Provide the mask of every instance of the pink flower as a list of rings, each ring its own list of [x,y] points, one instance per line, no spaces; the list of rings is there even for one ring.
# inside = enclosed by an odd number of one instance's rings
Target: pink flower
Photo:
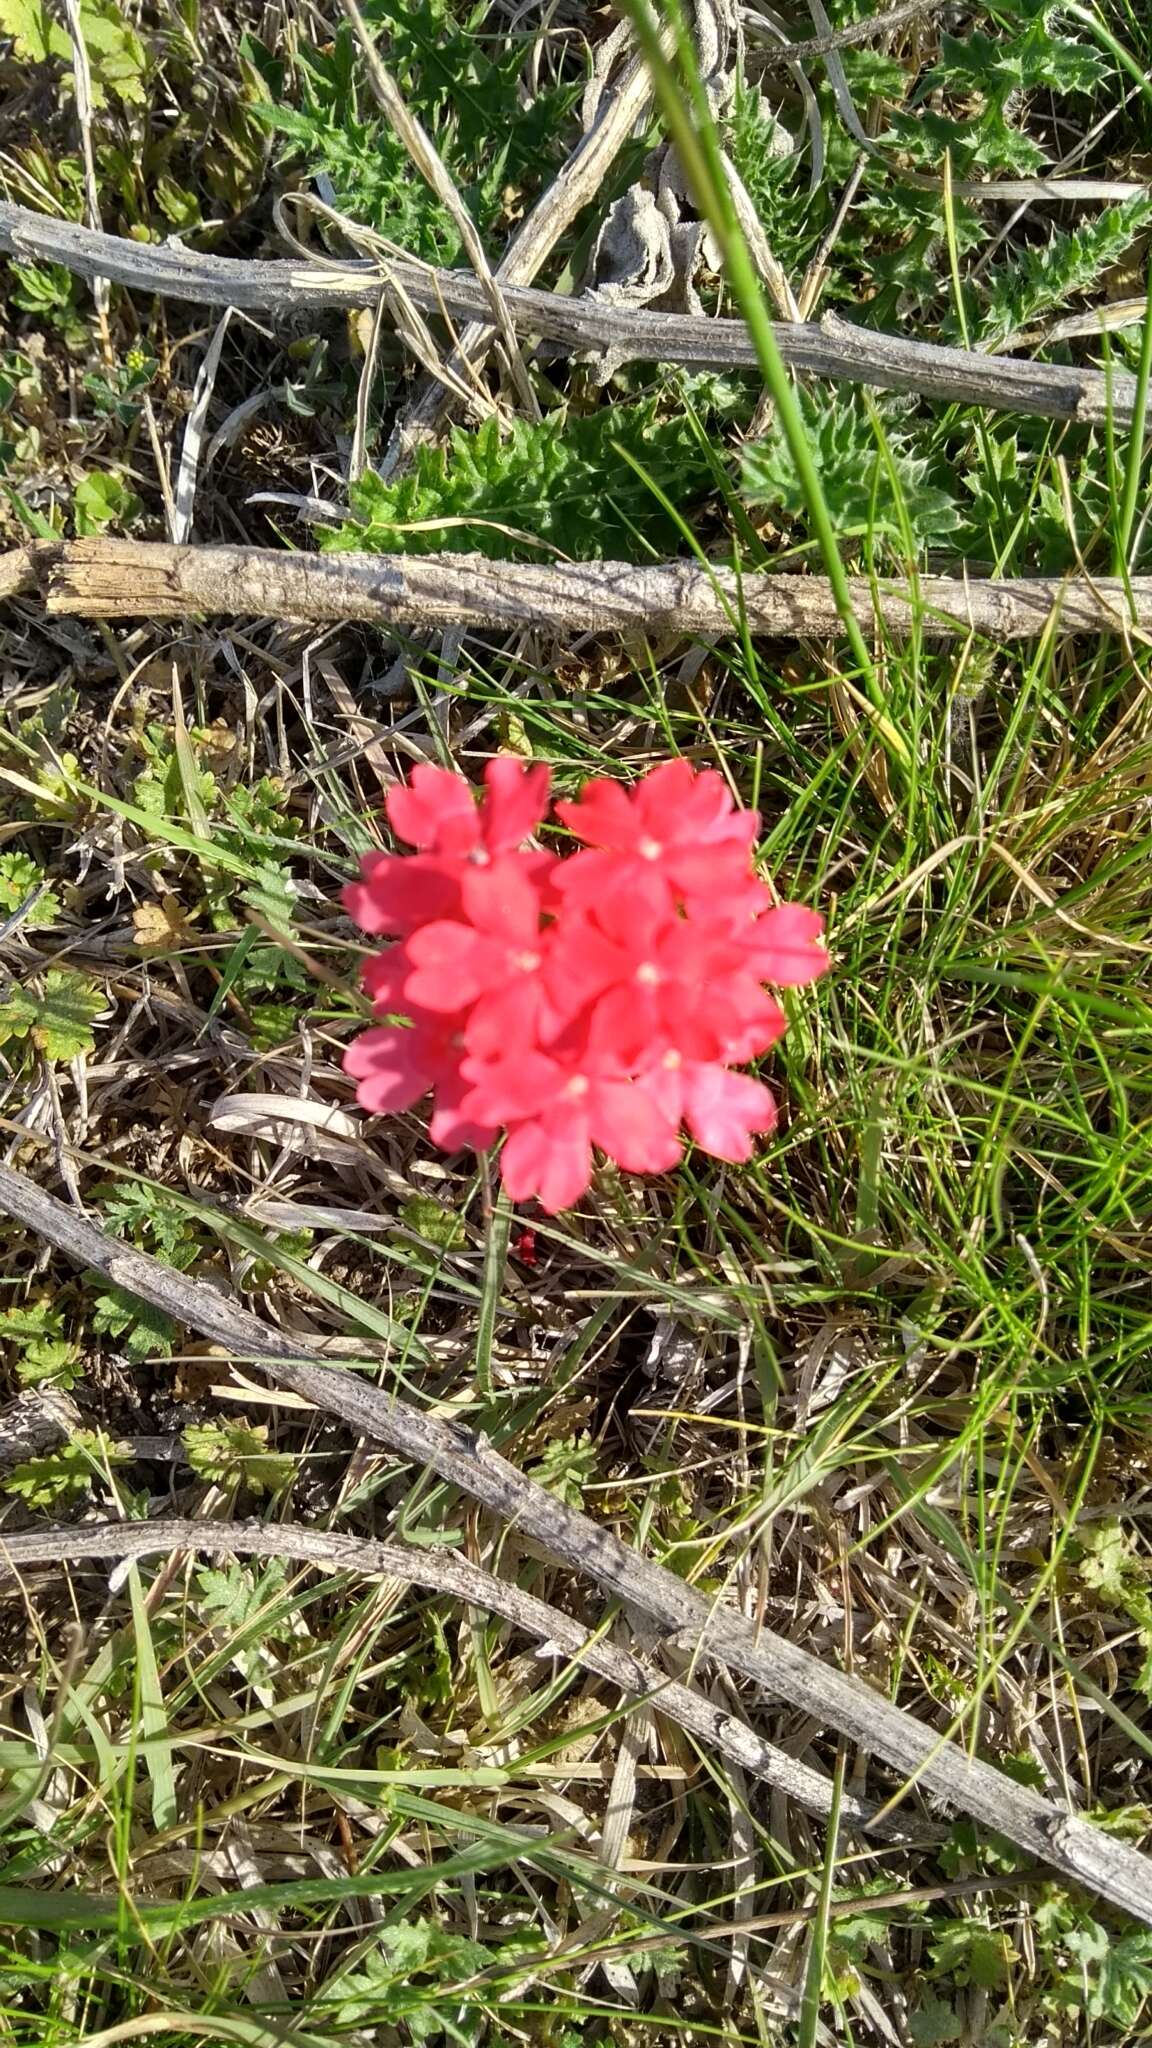
[[[469,785],[452,772],[429,765],[416,766],[406,784],[395,784],[385,801],[389,820],[396,835],[423,850],[452,857],[490,858],[519,846],[535,831],[547,812],[550,775],[547,766],[537,765],[528,770],[513,757],[501,756],[489,762],[485,771],[486,796],[478,808]]]
[[[676,759],[650,772],[630,794],[609,780],[588,783],[577,802],[557,802],[556,811],[577,838],[599,851],[578,855],[566,862],[555,879],[570,900],[589,905],[598,900],[606,887],[617,888],[643,876],[657,876],[667,893],[683,895],[729,889],[737,876],[747,873],[759,821],[757,812],[736,809],[722,776],[708,769],[697,774],[688,762]]]
[[[782,987],[806,985],[821,976],[830,964],[822,939],[825,920],[817,913],[797,904],[782,904],[768,910],[755,921],[747,940],[748,965],[761,979]]]
[[[551,936],[540,929],[540,891],[514,854],[502,854],[487,866],[469,870],[460,886],[462,921],[434,920],[412,934],[405,951],[413,966],[403,987],[406,998],[433,1011],[454,1011],[468,1005],[470,1011],[465,1034],[471,1052],[495,1054],[516,1043],[531,1045],[539,1035],[547,1035],[551,1015],[542,972]]]
[[[344,1070],[356,1079],[359,1105],[377,1114],[395,1114],[408,1109],[431,1091],[435,1096],[430,1127],[433,1141],[447,1149],[487,1149],[497,1132],[462,1113],[461,1055],[463,1047],[459,1018],[414,1011],[409,1025],[387,1025],[367,1030],[351,1043],[344,1055]]]
[[[399,940],[365,962],[363,983],[380,1023],[351,1043],[344,1058],[363,1108],[396,1114],[432,1094],[431,1137],[446,1149],[489,1147],[503,1130],[502,1178],[513,1200],[536,1199],[549,1214],[573,1205],[589,1189],[597,1150],[627,1172],[667,1173],[681,1158],[683,1129],[706,1152],[737,1163],[750,1158],[756,1138],[775,1128],[777,1106],[765,1084],[735,1067],[764,1053],[786,1029],[786,1016],[765,984],[799,988],[827,970],[822,918],[801,905],[777,904],[750,864],[758,817],[735,806],[721,776],[676,760],[653,770],[630,791],[601,780],[556,808],[585,849],[563,858],[523,844],[544,819],[549,772],[502,756],[489,764],[480,804],[462,779],[426,764],[388,794],[388,816],[395,832],[418,849],[410,855],[372,853],[344,895],[348,909],[367,931]]]
[[[502,1179],[514,1201],[535,1195],[548,1214],[570,1206],[589,1188],[594,1144],[629,1172],[664,1172],[677,1163],[681,1153],[676,1119],[640,1082],[576,1066],[541,1053],[494,1063],[468,1059],[463,1072],[474,1083],[462,1104],[466,1115],[511,1126],[502,1157]]]
[[[704,1063],[681,1061],[672,1053],[643,1082],[666,1114],[678,1124],[683,1120],[697,1144],[712,1155],[738,1164],[745,1161],[753,1154],[753,1136],[773,1131],[777,1121],[777,1105],[768,1087],[748,1075],[734,1072],[718,1062]]]
[[[469,785],[456,775],[432,765],[416,766],[407,784],[396,784],[389,792],[385,808],[395,834],[422,849],[417,855],[397,856],[373,850],[361,860],[361,881],[345,886],[343,903],[357,924],[374,935],[404,936],[432,920],[460,916],[460,887],[467,872],[520,845],[542,821],[548,805],[549,771],[544,765],[527,769],[512,757],[497,757],[486,766],[486,794],[478,806]],[[543,877],[553,867],[552,856],[529,856]]]
[[[783,1030],[782,1014],[749,968],[745,944],[729,931],[717,932],[673,913],[666,905],[655,911],[646,887],[630,893],[617,891],[607,894],[594,915],[572,914],[565,927],[567,942],[561,950],[554,945],[545,967],[545,981],[556,1009],[592,1007],[588,1028],[592,1046],[630,1068],[646,1065],[670,1047],[689,1059],[708,1060],[726,1057],[733,1037],[755,1050],[765,1050]]]

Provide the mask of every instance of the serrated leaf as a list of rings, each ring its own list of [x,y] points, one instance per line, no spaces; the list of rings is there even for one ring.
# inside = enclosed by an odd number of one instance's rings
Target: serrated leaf
[[[960,522],[959,510],[949,493],[929,481],[927,460],[915,454],[899,427],[884,422],[887,458],[878,443],[876,431],[858,398],[834,393],[802,392],[800,398],[810,448],[838,534],[845,539],[875,534],[903,547],[905,518],[914,538],[926,546],[953,532]],[[805,524],[808,506],[783,432],[777,422],[764,440],[745,447],[741,490],[748,503],[776,510]]]
[[[973,1986],[982,1989],[994,1989],[1005,1981],[1009,1965],[1019,1959],[1007,1935],[990,1926],[985,1919],[973,1917],[938,1924],[932,1944],[933,1976],[952,1978],[961,1987]]]
[[[92,1021],[105,1007],[105,997],[80,975],[65,969],[50,969],[44,977],[42,992],[19,986],[12,988],[0,1006],[0,1044],[9,1039],[27,1039],[50,1061],[64,1061],[93,1051]]]
[[[94,104],[102,105],[109,90],[126,103],[143,104],[146,55],[142,42],[114,0],[80,0],[80,28],[89,60]],[[41,0],[0,0],[0,32],[13,38],[16,54],[29,63],[42,63],[51,58],[69,62],[73,55],[70,34]]]
[[[37,863],[21,852],[11,851],[0,855],[0,916],[11,914],[18,910],[47,880],[44,871]],[[24,930],[42,928],[55,922],[60,912],[60,900],[52,889],[46,889],[23,919]]]
[[[92,1303],[91,1322],[94,1332],[121,1341],[121,1349],[131,1363],[140,1363],[149,1358],[165,1358],[171,1354],[175,1336],[175,1325],[165,1314],[119,1288],[111,1288],[97,1295]]]
[[[680,414],[664,416],[656,399],[641,403],[606,407],[585,417],[550,417],[537,424],[516,419],[505,434],[494,417],[473,432],[454,428],[447,447],[420,444],[405,476],[393,484],[368,471],[349,491],[354,520],[323,540],[326,548],[394,552],[471,548],[493,559],[540,559],[540,542],[578,558],[643,559],[678,546],[681,536],[677,524],[633,465],[634,461],[685,515],[712,485],[711,463],[690,423]]]
[[[260,865],[254,880],[240,891],[240,899],[272,931],[288,936],[292,934],[297,898],[297,889],[292,877],[285,868],[271,862]]]
[[[191,1469],[201,1478],[220,1487],[233,1487],[242,1484],[258,1492],[279,1493],[290,1483],[295,1474],[296,1460],[289,1454],[268,1451],[266,1426],[238,1422],[187,1426],[183,1434],[184,1447]]]

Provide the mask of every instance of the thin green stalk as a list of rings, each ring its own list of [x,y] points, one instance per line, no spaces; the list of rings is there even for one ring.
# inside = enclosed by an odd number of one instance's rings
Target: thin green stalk
[[[811,1938],[799,2014],[796,2048],[814,2048],[820,2036],[819,2014],[825,1973],[834,1879],[837,1862],[840,1811],[846,1768],[846,1752],[842,1746],[838,1751],[833,1774],[825,1856]]]
[[[1113,559],[1113,574],[1128,578],[1131,568],[1130,556],[1144,462],[1149,396],[1152,379],[1152,264],[1149,265],[1145,314],[1130,434],[1127,448],[1123,494]]]
[[[481,1396],[492,1394],[492,1359],[501,1292],[504,1283],[513,1210],[510,1200],[502,1187],[497,1192],[488,1217],[475,1352],[475,1388]]]
[[[807,505],[811,524],[852,653],[877,716],[877,725],[894,756],[906,767],[911,759],[908,746],[887,717],[887,700],[853,605],[839,540],[809,443],[791,380],[777,346],[773,328],[747,244],[731,202],[720,143],[699,76],[691,41],[677,0],[662,0],[675,31],[680,77],[664,53],[660,31],[647,0],[623,0],[651,70],[654,90],[695,202],[717,236],[730,286],[756,349],[760,371],[773,402]]]

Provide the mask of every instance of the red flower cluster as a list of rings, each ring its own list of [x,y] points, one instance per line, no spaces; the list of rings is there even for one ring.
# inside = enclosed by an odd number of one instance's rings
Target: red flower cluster
[[[682,1125],[705,1151],[741,1162],[777,1118],[773,1096],[761,1082],[732,1068],[765,1052],[785,1030],[785,1014],[762,984],[807,984],[827,968],[820,915],[797,905],[778,905],[751,869],[758,814],[736,808],[721,777],[677,759],[654,769],[629,792],[607,780],[587,783],[578,801],[557,803],[556,812],[584,848],[563,858],[524,845],[549,808],[549,770],[500,756],[489,763],[479,806],[465,780],[433,766],[420,766],[388,795],[387,813],[395,834],[418,849],[413,855],[369,854],[343,901],[364,930],[400,941],[366,962],[364,984],[383,1023],[353,1041],[344,1059],[362,1107],[377,1113],[401,1112],[432,1092],[431,1137],[442,1148],[487,1147],[506,1128],[500,1171],[512,1199],[535,1197],[549,1214],[574,1204],[590,1185],[594,1145],[628,1171],[662,1173],[680,1160]]]

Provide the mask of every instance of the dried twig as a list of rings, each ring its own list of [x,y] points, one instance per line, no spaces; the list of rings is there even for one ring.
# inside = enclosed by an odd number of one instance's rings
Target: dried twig
[[[1005,1835],[1025,1851],[1145,1922],[1152,1923],[1152,1862],[1127,1844],[1015,1782],[869,1688],[798,1645],[703,1597],[672,1573],[628,1548],[615,1535],[530,1481],[495,1450],[484,1434],[428,1414],[347,1372],[310,1362],[311,1349],[261,1321],[213,1285],[170,1268],[106,1235],[89,1220],[14,1170],[0,1166],[0,1210],[76,1261],[240,1357],[256,1360],[269,1379],[464,1491],[548,1555],[648,1616],[693,1655],[716,1659],[888,1763],[897,1773]]]
[[[476,555],[380,556],[346,553],[324,555],[232,546],[176,547],[167,544],[97,538],[32,544],[0,559],[0,597],[42,591],[48,612],[94,618],[175,617],[190,614],[289,618],[311,622],[365,621],[389,627],[519,629],[686,635],[726,633],[742,615],[755,634],[781,638],[834,637],[842,630],[834,596],[824,578],[708,570],[688,561],[639,566],[611,562],[531,564],[497,563]],[[1001,642],[1045,634],[1152,633],[1152,578],[975,580],[926,577],[875,586],[866,578],[849,579],[853,603],[864,626],[900,638],[912,630],[940,640],[973,633]]]
[[[409,109],[397,83],[383,61],[355,0],[340,0],[358,42],[373,95],[414,164],[456,226],[464,250],[483,289],[490,312],[504,343],[517,393],[531,416],[539,412],[519,351],[516,336],[477,229],[431,137]]]
[[[149,1523],[111,1523],[0,1535],[0,1564],[13,1572],[31,1565],[75,1561],[78,1557],[128,1559],[198,1550],[287,1558],[327,1569],[403,1580],[496,1615],[611,1683],[625,1694],[648,1700],[656,1711],[714,1749],[730,1763],[763,1780],[810,1811],[826,1816],[831,1804],[831,1779],[756,1734],[742,1719],[605,1636],[594,1634],[568,1615],[452,1551],[426,1551],[281,1523],[270,1525],[162,1520]],[[881,1838],[920,1845],[939,1838],[935,1825],[887,1818],[872,1829]],[[870,1829],[876,1807],[853,1797],[841,1803],[842,1818],[850,1825]]]
[[[776,342],[787,364],[802,374],[922,395],[943,402],[968,402],[1003,411],[1091,422],[1111,416],[1118,425],[1132,421],[1136,381],[1130,374],[1040,363],[940,346],[864,330],[828,315],[820,323],[784,321],[775,325]],[[102,275],[129,288],[204,304],[283,314],[309,309],[375,306],[386,287],[385,273],[377,263],[350,261],[345,266],[284,261],[243,262],[164,245],[143,245],[0,202],[0,251],[25,260],[50,260],[88,278]],[[718,370],[758,366],[755,351],[741,320],[710,320],[612,306],[594,298],[577,300],[505,282],[503,265],[496,273],[507,312],[519,332],[537,335],[567,351],[602,351],[612,362],[659,361]],[[397,260],[390,260],[386,272],[423,311],[483,322],[489,310],[486,289],[473,275]]]
[[[603,89],[593,121],[551,183],[521,222],[495,272],[495,284],[513,324],[525,329],[507,295],[510,288],[529,286],[560,239],[585,206],[601,191],[614,161],[649,104],[651,88],[647,65],[641,57],[633,56],[618,82]],[[404,445],[435,432],[451,403],[446,387],[425,386],[404,418],[388,457],[398,459]],[[457,375],[481,362],[493,340],[493,329],[475,321],[463,330],[447,368]]]

